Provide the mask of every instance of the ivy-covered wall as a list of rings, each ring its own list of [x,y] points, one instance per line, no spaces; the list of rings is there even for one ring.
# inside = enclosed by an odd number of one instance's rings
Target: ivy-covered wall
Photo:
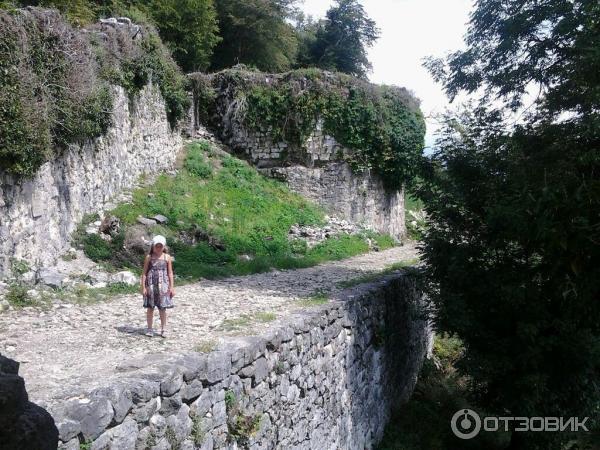
[[[22,178],[32,178],[44,163],[56,159],[72,144],[81,144],[106,134],[111,124],[114,100],[111,86],[124,86],[132,102],[144,86],[151,82],[159,87],[171,127],[175,127],[190,106],[184,78],[153,28],[134,24],[128,19],[110,19],[83,29],[73,29],[56,10],[29,7],[24,9],[0,10],[0,172]]]
[[[189,101],[184,78],[152,30],[132,23],[128,18],[109,19],[85,29],[75,29],[66,23],[57,11],[37,8],[28,8],[10,11],[0,10],[0,277],[10,274],[13,258],[25,260],[32,271],[54,264],[58,255],[68,248],[72,230],[86,213],[97,213],[127,189],[133,187],[142,173],[150,175],[172,168],[183,142],[176,126],[187,110]]]
[[[399,189],[414,179],[424,145],[425,123],[417,100],[407,89],[394,86],[376,85],[344,74],[312,69],[297,70],[281,74],[266,74],[237,67],[212,75],[190,74],[194,96],[196,122],[207,124],[218,130],[226,138],[231,137],[233,122],[257,133],[267,133],[273,144],[285,143],[288,150],[280,155],[282,159],[293,162],[306,146],[307,142],[320,122],[323,133],[350,151],[339,155],[356,172],[371,171],[378,175],[388,190]]]

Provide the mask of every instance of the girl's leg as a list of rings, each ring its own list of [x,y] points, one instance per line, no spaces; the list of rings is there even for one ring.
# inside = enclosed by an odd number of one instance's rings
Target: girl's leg
[[[164,330],[166,326],[167,319],[166,314],[166,309],[159,309],[160,320],[161,324],[161,331],[165,331]]]
[[[148,330],[151,330],[153,325],[153,321],[154,309],[152,308],[146,308],[147,312],[146,316],[147,320],[147,326]]]

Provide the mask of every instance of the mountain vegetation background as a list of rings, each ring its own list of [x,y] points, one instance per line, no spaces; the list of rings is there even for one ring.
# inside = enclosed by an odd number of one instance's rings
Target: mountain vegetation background
[[[338,71],[365,78],[371,68],[367,55],[367,49],[378,39],[379,31],[374,21],[369,18],[358,0],[338,0],[329,10],[325,18],[317,21],[301,13],[299,0],[149,0],[32,0],[0,1],[2,8],[37,6],[56,8],[64,14],[73,25],[81,26],[90,24],[100,18],[121,15],[129,17],[137,23],[147,23],[156,27],[162,39],[171,51],[174,59],[185,72],[217,70],[237,64],[242,64],[264,71],[280,72],[294,68],[315,67]]]

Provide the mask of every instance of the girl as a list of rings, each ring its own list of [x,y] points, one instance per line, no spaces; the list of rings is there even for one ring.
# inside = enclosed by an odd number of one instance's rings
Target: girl
[[[174,287],[174,280],[171,257],[166,252],[166,239],[163,235],[158,235],[153,238],[149,254],[145,257],[141,280],[142,292],[144,300],[143,306],[147,309],[147,327],[146,336],[153,336],[153,331],[152,327],[154,312],[154,307],[158,308],[160,317],[161,327],[161,336],[166,337],[165,329],[166,323],[166,308],[171,308],[174,306],[172,298],[175,294]]]

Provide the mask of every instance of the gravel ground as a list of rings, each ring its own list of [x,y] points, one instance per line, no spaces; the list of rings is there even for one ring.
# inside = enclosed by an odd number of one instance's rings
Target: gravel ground
[[[31,307],[0,313],[0,353],[21,362],[20,373],[24,378],[32,401],[44,404],[52,403],[53,399],[65,398],[76,392],[81,393],[105,382],[108,377],[118,376],[119,371],[135,365],[135,361],[156,358],[165,353],[171,354],[192,351],[207,351],[218,341],[233,335],[260,333],[287,315],[307,306],[302,300],[321,290],[333,296],[341,291],[338,283],[381,270],[395,262],[412,260],[419,255],[414,243],[410,243],[379,252],[373,252],[344,260],[325,263],[311,268],[269,272],[214,281],[205,281],[178,287],[174,298],[176,307],[168,312],[167,338],[145,336],[145,313],[140,295],[124,295],[93,304],[54,303],[50,308],[43,309]],[[154,327],[159,326],[157,313]]]

